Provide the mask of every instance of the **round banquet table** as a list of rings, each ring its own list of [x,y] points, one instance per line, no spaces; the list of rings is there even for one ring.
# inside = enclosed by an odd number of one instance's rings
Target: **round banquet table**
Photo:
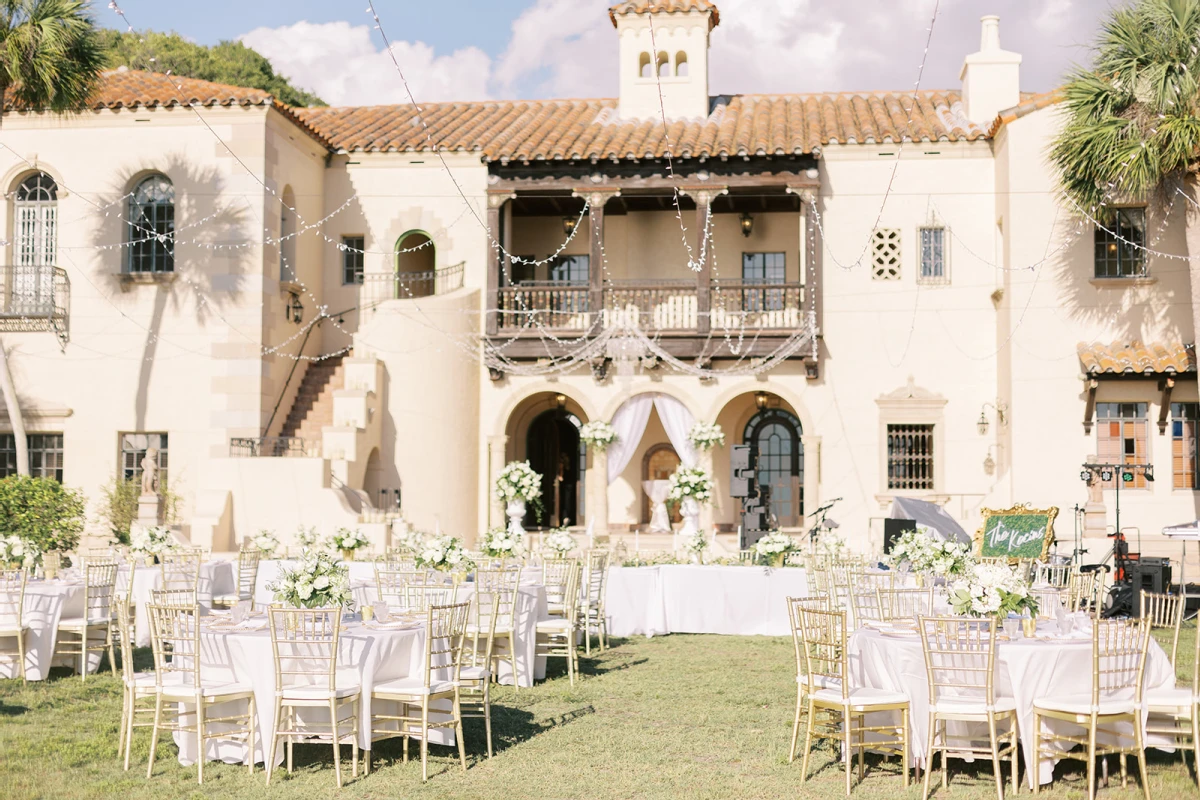
[[[273,730],[275,680],[273,648],[265,614],[259,614],[239,627],[220,629],[204,623],[201,634],[201,666],[205,681],[231,680],[251,685],[255,697],[257,734],[253,757],[256,763],[264,761],[263,754],[270,741]],[[370,727],[371,694],[376,684],[405,677],[422,675],[425,646],[425,625],[418,623],[399,629],[364,625],[358,617],[343,622],[339,643],[339,670],[347,680],[358,683],[362,691],[359,725],[359,747],[371,749]],[[216,739],[206,744],[205,758],[230,763],[247,763],[248,750],[242,742]],[[174,738],[179,748],[179,762],[186,766],[194,764],[197,756],[196,736],[189,733],[176,733]],[[210,706],[210,717],[245,711],[245,701]],[[430,743],[454,745],[453,729],[439,728],[430,730]],[[325,709],[313,708],[300,710],[301,720],[323,721],[328,730],[329,711]],[[284,752],[282,742],[274,757],[274,764],[282,763]],[[381,712],[398,713],[398,704],[390,703]],[[220,731],[215,724],[209,730]]]
[[[1091,635],[1077,632],[1070,637],[1046,640],[1024,639],[998,642],[995,690],[997,697],[1011,697],[1016,700],[1020,738],[1024,754],[1027,780],[1031,780],[1033,759],[1033,704],[1035,699],[1089,691],[1092,666]],[[915,631],[905,636],[886,636],[870,628],[861,628],[851,636],[847,648],[851,662],[851,674],[856,686],[902,692],[909,698],[911,728],[910,745],[914,763],[924,763],[929,725],[929,698],[927,674],[920,637]],[[1175,686],[1175,675],[1168,657],[1152,638],[1145,668],[1145,690]],[[1039,783],[1051,782],[1054,763],[1043,759]],[[1042,622],[1038,633],[1056,630],[1056,624]],[[1153,747],[1154,741],[1148,737],[1147,743]],[[987,738],[985,725],[981,736]]]
[[[25,641],[25,667],[27,680],[46,680],[53,662],[60,619],[84,616],[85,586],[82,581],[29,579],[26,586],[23,605],[23,623],[29,628]],[[0,678],[20,678],[15,654],[10,658],[6,655],[0,662]],[[97,652],[88,655],[88,670],[93,673],[99,665],[101,655]],[[76,656],[62,656],[60,664],[77,668],[78,662]]]

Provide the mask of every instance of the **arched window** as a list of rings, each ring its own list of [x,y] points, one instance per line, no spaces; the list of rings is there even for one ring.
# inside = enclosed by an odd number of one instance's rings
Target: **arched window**
[[[639,60],[638,75],[643,78],[648,78],[653,77],[653,73],[651,65],[651,58],[649,52],[641,52]]]
[[[657,63],[657,69],[659,77],[670,77],[670,62],[668,54],[664,51],[658,54]]]
[[[396,283],[396,298],[402,299],[431,296],[435,293],[436,248],[434,243],[428,234],[422,231],[408,231],[397,240],[395,265]]]
[[[279,254],[280,262],[280,280],[286,282],[296,282],[297,278],[296,259],[296,218],[294,194],[290,186],[284,188],[281,205]]]
[[[175,195],[173,185],[165,176],[156,174],[141,181],[134,191],[130,200],[128,218],[130,245],[129,249],[128,270],[132,273],[168,273],[174,270]]]
[[[688,62],[687,53],[683,51],[679,51],[676,56],[676,62],[675,73],[677,77],[687,77],[689,73],[688,70]]]
[[[776,518],[778,524],[785,527],[797,527],[804,514],[803,484],[804,454],[801,439],[802,429],[798,418],[783,409],[767,408],[752,417],[745,428],[743,441],[750,446],[756,460],[758,485],[770,490],[768,515]]]
[[[57,228],[57,186],[52,177],[43,172],[37,172],[25,178],[17,188],[14,204],[14,264],[19,267],[52,266],[56,262]]]

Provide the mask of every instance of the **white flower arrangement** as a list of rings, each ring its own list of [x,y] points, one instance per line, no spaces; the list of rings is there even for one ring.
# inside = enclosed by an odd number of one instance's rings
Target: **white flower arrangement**
[[[683,550],[691,554],[698,555],[702,555],[708,547],[708,540],[703,531],[698,530],[693,533],[681,534],[679,538],[679,542]]]
[[[794,539],[780,532],[771,532],[759,539],[754,546],[754,554],[760,562],[766,563],[779,562],[785,559],[787,554],[799,550],[799,546]]]
[[[294,569],[282,568],[276,580],[267,585],[277,601],[296,608],[319,608],[345,606],[351,602],[352,595],[350,589],[348,568],[335,562],[328,553],[306,553]]]
[[[836,560],[841,560],[846,556],[848,548],[844,538],[830,531],[826,531],[818,537],[815,549],[817,554]]]
[[[908,561],[913,571],[943,577],[953,577],[966,574],[974,564],[969,545],[955,540],[936,540],[920,530],[910,530],[905,532],[897,539],[889,556],[892,563],[897,564]]]
[[[0,564],[18,564],[23,567],[32,567],[37,563],[41,555],[40,549],[37,545],[14,534],[6,537],[0,537]]]
[[[261,530],[259,533],[253,536],[248,543],[249,547],[265,557],[269,557],[275,554],[279,547],[280,543],[273,531],[269,530]]]
[[[952,582],[948,588],[948,597],[955,614],[979,617],[990,616],[1006,616],[1011,613],[1019,615],[1027,611],[1030,617],[1036,616],[1039,604],[1030,593],[1028,584],[1007,567],[999,564],[982,563],[974,565],[961,579]]]
[[[552,553],[559,558],[565,558],[576,548],[577,544],[573,536],[563,527],[551,531],[544,536],[542,543],[544,549]]]
[[[525,551],[523,537],[519,535],[515,535],[506,528],[500,527],[488,531],[481,543],[481,550],[484,555],[494,558],[510,558],[521,557]]]
[[[689,432],[688,439],[697,450],[706,451],[725,444],[725,437],[721,426],[715,423],[708,423],[698,420]]]
[[[298,545],[305,550],[311,549],[317,546],[319,541],[319,537],[317,529],[315,526],[307,528],[302,525],[297,527],[296,540]]]
[[[711,501],[713,489],[713,483],[709,475],[702,467],[681,467],[671,477],[667,500],[673,503],[679,503],[688,498],[692,499],[701,504],[706,504]]]
[[[527,460],[523,462],[511,462],[503,469],[496,481],[496,493],[498,498],[505,503],[515,500],[530,502],[541,496],[542,476],[533,470]]]
[[[431,537],[424,542],[422,549],[417,552],[415,558],[415,565],[421,569],[434,569],[445,572],[466,572],[472,570],[475,565],[468,555],[457,538],[448,537]]]
[[[605,421],[597,420],[584,424],[580,430],[580,439],[591,449],[602,452],[617,441],[618,436],[612,425]]]
[[[148,555],[157,555],[177,549],[178,545],[169,529],[165,527],[142,527],[138,526],[131,532],[130,547],[132,551]]]
[[[370,541],[362,532],[357,529],[352,530],[343,527],[337,529],[332,536],[330,541],[334,549],[342,551],[355,551],[362,548],[369,547]]]
[[[400,519],[393,523],[392,548],[410,553],[415,553],[420,550],[426,537],[424,533],[413,528],[407,521]]]

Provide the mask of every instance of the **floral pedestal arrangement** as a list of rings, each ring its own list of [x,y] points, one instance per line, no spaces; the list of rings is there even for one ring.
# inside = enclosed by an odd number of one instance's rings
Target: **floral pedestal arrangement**
[[[514,536],[521,536],[524,532],[522,521],[526,511],[526,503],[533,503],[540,519],[543,510],[540,503],[542,476],[531,468],[528,461],[509,463],[501,472],[495,483],[495,491],[498,499],[506,505],[506,514],[509,519],[509,531]]]
[[[667,497],[668,502],[679,503],[683,524],[678,535],[692,537],[699,531],[700,506],[711,502],[713,487],[712,479],[704,469],[696,467],[681,467],[671,476]]]
[[[507,530],[512,537],[523,537],[525,531],[523,527],[522,522],[526,512],[526,504],[524,500],[518,499],[507,502],[506,507],[506,515],[509,521]]]
[[[576,547],[576,542],[564,526],[563,528],[556,529],[545,535],[542,543],[543,549],[547,551],[555,558],[561,559],[567,558]]]
[[[343,561],[351,562],[355,560],[355,552],[359,549],[368,547],[370,543],[366,536],[356,529],[338,528],[330,540],[334,548],[340,551]]]

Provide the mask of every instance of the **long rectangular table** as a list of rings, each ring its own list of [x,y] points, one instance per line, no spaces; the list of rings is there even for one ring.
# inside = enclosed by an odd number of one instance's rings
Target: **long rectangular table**
[[[609,573],[605,598],[610,634],[616,637],[639,635],[651,636],[672,633],[790,636],[786,598],[808,595],[807,574],[802,568],[774,568],[746,566],[659,565],[646,567],[612,567]]]

